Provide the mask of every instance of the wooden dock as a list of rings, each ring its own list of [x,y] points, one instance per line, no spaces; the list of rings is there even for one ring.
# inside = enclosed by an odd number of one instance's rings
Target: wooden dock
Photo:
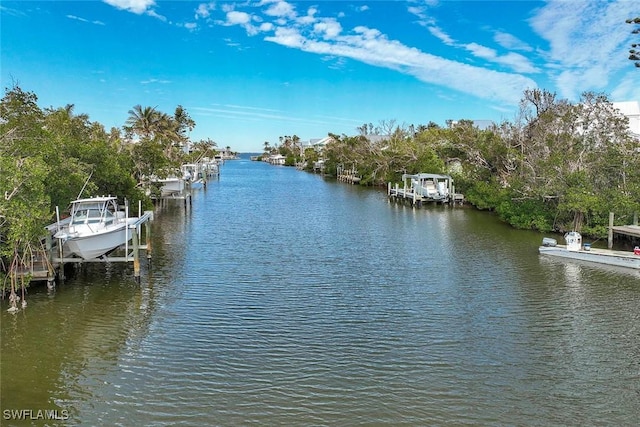
[[[338,181],[344,182],[352,184],[360,184],[361,178],[358,173],[354,166],[350,169],[346,169],[339,165],[337,169],[337,174],[336,176]]]
[[[161,204],[161,205],[169,203],[171,201],[181,201],[185,207],[192,205],[192,195],[190,189],[186,189],[182,191],[178,191],[170,193],[163,195],[151,196],[152,202]]]
[[[456,193],[452,178],[448,175],[430,174],[417,174],[413,175],[405,174],[403,178],[402,188],[397,182],[395,185],[390,182],[388,184],[388,196],[391,201],[407,203],[415,207],[420,207],[425,204],[430,203],[435,203],[457,205],[461,205],[465,202],[464,195],[460,193]]]
[[[635,238],[640,238],[640,227],[638,224],[638,214],[634,213],[633,224],[629,225],[614,226],[614,213],[610,211],[609,216],[608,239],[608,248],[612,250],[614,238],[614,234],[618,234]]]

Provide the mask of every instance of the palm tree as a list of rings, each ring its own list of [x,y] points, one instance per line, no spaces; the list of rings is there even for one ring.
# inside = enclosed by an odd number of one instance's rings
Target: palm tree
[[[185,138],[189,138],[186,134],[187,130],[189,132],[193,130],[196,125],[195,121],[191,118],[185,109],[180,105],[178,105],[175,110],[174,115],[174,119],[177,123],[179,127],[179,134]]]
[[[141,105],[136,105],[128,112],[129,116],[126,121],[125,129],[128,135],[135,134],[142,138],[149,139],[155,136],[155,135],[159,130],[158,126],[161,115],[156,109],[155,107],[150,107],[148,106],[143,108]]]

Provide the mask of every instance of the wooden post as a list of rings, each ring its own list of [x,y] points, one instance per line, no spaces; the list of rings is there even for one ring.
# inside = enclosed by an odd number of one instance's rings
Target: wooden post
[[[609,219],[608,240],[608,249],[612,249],[613,245],[613,233],[614,217],[614,213],[610,211],[609,215]]]
[[[145,226],[146,238],[145,238],[147,249],[147,258],[148,264],[150,264],[152,256],[151,232],[151,230],[150,221],[146,221]]]
[[[140,278],[140,272],[139,249],[140,251],[137,229],[132,231],[133,247],[133,252],[134,276],[135,280],[139,282]],[[128,257],[128,253],[126,256]]]
[[[55,286],[55,267],[52,262],[53,254],[52,248],[53,244],[52,241],[52,237],[50,233],[47,233],[45,240],[46,250],[48,258],[47,269],[48,269],[47,278],[47,283],[48,289],[52,290]]]

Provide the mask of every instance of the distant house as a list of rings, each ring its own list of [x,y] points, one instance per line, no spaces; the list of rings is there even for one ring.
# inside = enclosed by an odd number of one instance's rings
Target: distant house
[[[636,138],[640,139],[640,103],[637,101],[627,101],[625,102],[613,102],[613,106],[618,109],[621,113],[629,119],[629,129]]]

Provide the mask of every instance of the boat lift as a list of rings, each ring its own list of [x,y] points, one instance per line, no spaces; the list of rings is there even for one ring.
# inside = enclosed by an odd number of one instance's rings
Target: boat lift
[[[153,211],[145,211],[135,220],[128,224],[128,227],[131,231],[131,238],[124,241],[122,245],[110,252],[99,257],[91,259],[85,259],[78,257],[66,257],[62,252],[62,247],[58,241],[53,236],[52,228],[48,228],[49,232],[46,237],[46,246],[49,256],[49,261],[54,270],[48,269],[47,275],[41,274],[33,274],[33,280],[43,280],[45,276],[51,288],[55,279],[56,270],[60,279],[64,281],[64,264],[72,263],[79,264],[93,262],[111,263],[112,262],[132,262],[134,269],[134,276],[136,281],[140,282],[140,251],[145,250],[148,263],[150,263],[152,255],[151,234],[151,228],[149,222],[153,220],[154,215]],[[145,231],[144,240],[142,234],[142,228],[143,224]]]

